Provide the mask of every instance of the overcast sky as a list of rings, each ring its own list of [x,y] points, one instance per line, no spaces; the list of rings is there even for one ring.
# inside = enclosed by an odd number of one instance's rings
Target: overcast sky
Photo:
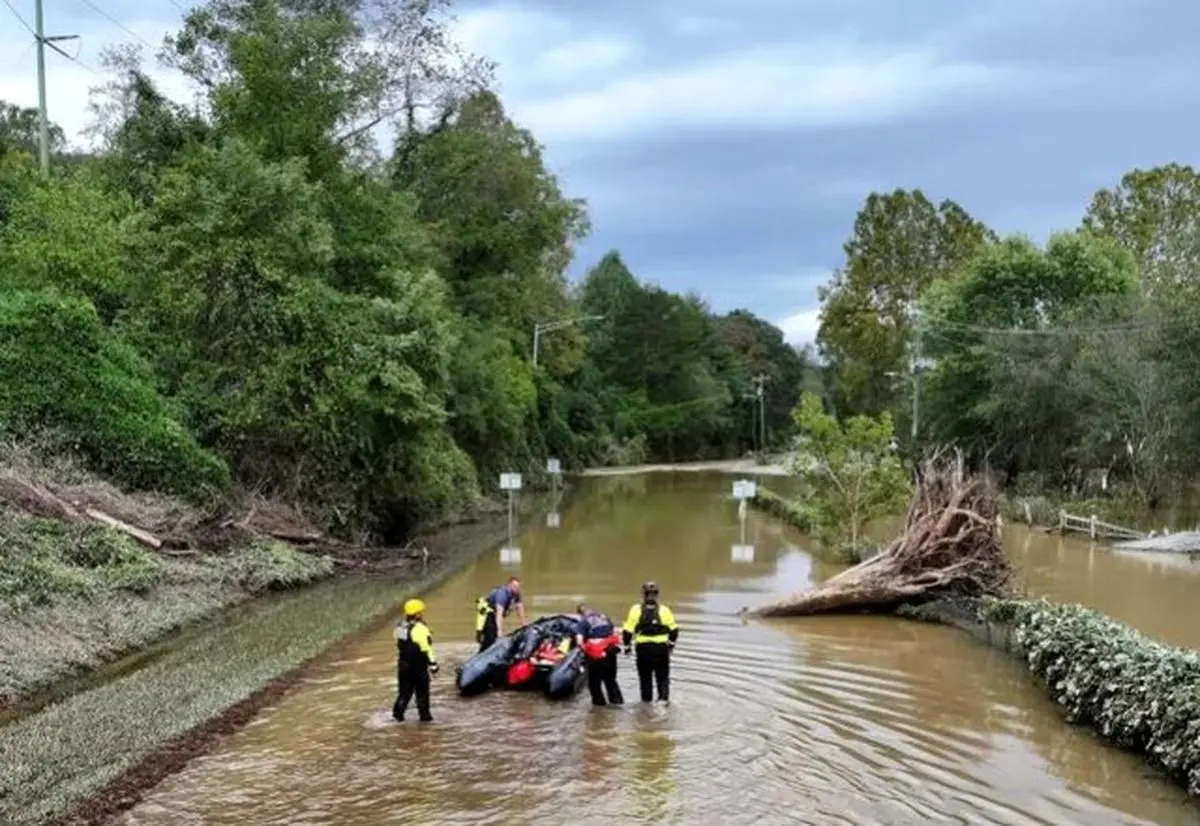
[[[718,312],[743,306],[779,324],[793,341],[811,340],[816,324],[816,288],[842,260],[842,246],[863,198],[871,191],[920,186],[936,201],[948,196],[1001,232],[1023,232],[1037,238],[1076,224],[1092,192],[1133,167],[1193,161],[1200,142],[1200,3],[1175,0],[655,0],[476,2],[461,5],[459,34],[475,50],[498,61],[502,95],[515,119],[534,130],[568,193],[588,199],[595,228],[571,270],[578,277],[609,248],[618,248],[636,275],[674,290],[702,292]],[[64,48],[95,69],[103,46],[139,37],[156,46],[180,21],[184,0],[47,0],[46,33],[82,35]],[[0,8],[0,98],[29,106],[37,103],[33,42],[7,8]],[[73,137],[87,121],[87,89],[102,78],[48,52],[50,114]],[[27,22],[33,22],[33,0],[8,0]],[[164,90],[182,96],[185,86],[166,77]]]

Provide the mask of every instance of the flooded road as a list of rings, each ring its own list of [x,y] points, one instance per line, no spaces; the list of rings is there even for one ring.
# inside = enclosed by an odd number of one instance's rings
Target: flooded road
[[[741,542],[728,476],[656,474],[584,480],[554,528],[533,527],[520,537],[521,562],[503,565],[496,552],[425,599],[444,669],[433,685],[433,725],[391,723],[395,662],[389,626],[345,642],[335,661],[311,674],[307,685],[150,793],[140,805],[114,822],[125,824],[414,824],[775,824],[1200,824],[1200,809],[1145,767],[1141,759],[1105,746],[1084,730],[1069,727],[1020,663],[951,629],[879,617],[835,617],[742,624],[737,608],[822,580],[837,571],[806,554],[804,538],[752,513],[747,535],[754,557],[731,550]],[[512,572],[520,573],[532,616],[570,610],[579,599],[622,618],[645,579],[657,579],[681,626],[670,707],[640,705],[632,659],[621,658],[620,680],[629,705],[592,711],[585,694],[559,705],[536,696],[496,693],[464,701],[454,693],[452,666],[472,654],[473,601]],[[1008,526],[1004,537],[1031,591],[1090,604],[1169,642],[1200,647],[1200,565],[1162,564]]]

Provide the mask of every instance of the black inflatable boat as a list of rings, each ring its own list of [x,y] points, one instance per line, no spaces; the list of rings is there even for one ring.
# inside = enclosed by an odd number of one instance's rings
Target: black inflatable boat
[[[504,687],[514,690],[540,690],[553,699],[565,699],[575,695],[585,680],[585,655],[575,642],[576,616],[561,614],[539,618],[501,637],[487,649],[477,654],[456,669],[456,686],[462,696],[478,695],[494,688]]]

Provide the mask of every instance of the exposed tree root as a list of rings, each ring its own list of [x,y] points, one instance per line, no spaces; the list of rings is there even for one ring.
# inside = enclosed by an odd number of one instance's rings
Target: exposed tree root
[[[904,531],[884,552],[831,578],[816,590],[795,595],[748,612],[758,616],[795,616],[843,612],[890,612],[902,605],[915,605],[939,599],[969,597],[1001,593],[1012,576],[1012,566],[1000,548],[997,520],[999,499],[997,491],[986,477],[965,478],[961,457],[931,459],[922,466],[919,483],[907,515]]]

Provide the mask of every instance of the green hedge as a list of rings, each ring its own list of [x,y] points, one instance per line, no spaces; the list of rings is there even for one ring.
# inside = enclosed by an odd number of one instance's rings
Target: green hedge
[[[802,509],[786,498],[779,495],[759,483],[756,488],[756,495],[749,501],[752,506],[777,518],[789,525],[803,532],[810,532],[813,526],[810,516]]]
[[[222,460],[201,448],[156,389],[152,373],[136,353],[104,326],[91,303],[85,299],[68,297],[51,290],[0,292],[0,427],[18,435],[48,428],[64,435],[69,447],[81,454],[92,468],[136,489],[155,489],[199,498],[229,483],[229,470]]]
[[[1014,642],[1033,673],[1043,679],[1053,699],[1065,708],[1069,721],[1093,726],[1115,745],[1140,753],[1185,786],[1191,794],[1200,794],[1200,653],[1162,645],[1097,612],[1078,605],[1052,603],[1045,600],[987,600],[980,609],[986,619],[1011,628]]]

